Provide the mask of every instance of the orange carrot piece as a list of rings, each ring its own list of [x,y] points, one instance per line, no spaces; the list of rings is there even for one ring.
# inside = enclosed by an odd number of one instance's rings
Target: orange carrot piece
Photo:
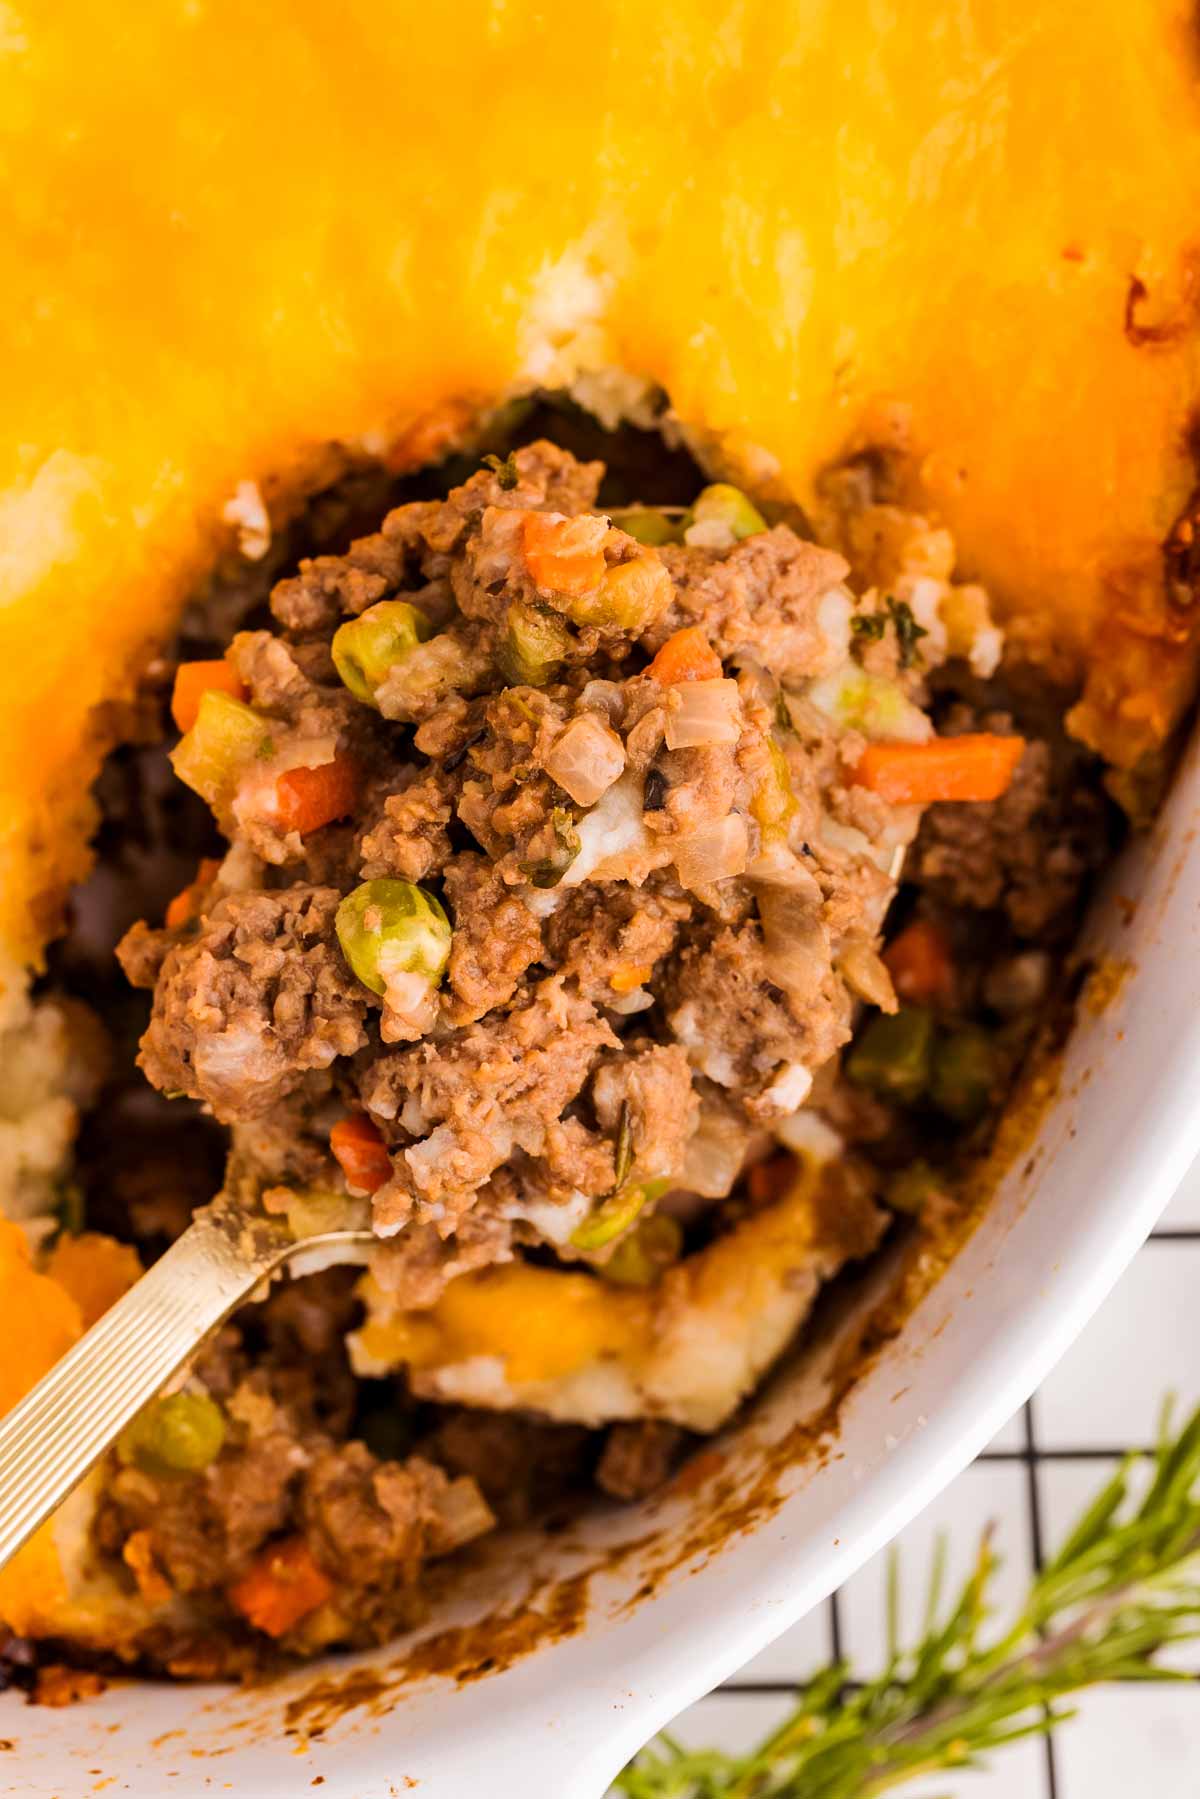
[[[1007,791],[1025,745],[1022,737],[987,734],[973,734],[935,739],[922,743],[875,743],[868,746],[854,772],[853,780],[894,804],[921,804],[950,801],[986,802],[998,799]]]
[[[279,819],[285,830],[294,830],[303,836],[351,813],[357,802],[361,773],[358,763],[350,756],[338,755],[333,761],[313,768],[297,767],[280,774],[277,785]]]
[[[247,697],[247,688],[231,665],[224,658],[181,663],[176,670],[171,705],[172,718],[180,732],[189,731],[196,722],[202,696],[206,691],[221,690],[243,700]]]
[[[376,1127],[364,1113],[352,1113],[333,1126],[330,1135],[330,1149],[341,1167],[352,1193],[372,1194],[392,1176],[392,1166],[386,1146]]]
[[[756,1203],[763,1204],[774,1203],[786,1193],[796,1172],[796,1162],[793,1155],[785,1153],[773,1156],[754,1165],[747,1176],[747,1184],[750,1196]]]
[[[230,1587],[228,1595],[233,1606],[257,1629],[273,1637],[281,1636],[332,1595],[334,1585],[317,1564],[303,1537],[295,1536],[269,1547],[258,1556],[246,1574]]]
[[[954,970],[947,940],[937,926],[925,919],[915,919],[883,951],[883,960],[891,975],[897,995],[904,1001],[926,1004],[949,993],[953,984]]]
[[[722,665],[701,627],[694,626],[679,630],[665,642],[652,661],[647,672],[662,684],[667,685],[691,681],[721,679]]]
[[[202,858],[193,881],[170,901],[165,912],[164,923],[168,929],[176,929],[189,922],[199,914],[203,896],[212,883],[221,866],[220,859]]]
[[[618,994],[628,994],[644,984],[652,976],[653,965],[622,964],[610,975],[609,986]]]
[[[531,512],[524,517],[521,530],[521,543],[526,569],[538,588],[550,593],[559,593],[577,597],[589,593],[599,585],[605,574],[606,564],[602,546],[608,528],[603,519],[591,515],[577,518],[556,518],[545,513]]]

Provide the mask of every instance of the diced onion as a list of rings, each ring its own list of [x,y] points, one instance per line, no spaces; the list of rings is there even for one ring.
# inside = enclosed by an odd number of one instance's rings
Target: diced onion
[[[437,1550],[445,1554],[495,1528],[496,1519],[473,1478],[462,1476],[451,1481],[437,1501]]]
[[[895,1012],[898,1006],[891,978],[887,968],[878,954],[863,937],[849,936],[838,955],[837,968],[847,986],[860,998],[886,1012]]]
[[[741,874],[746,868],[748,852],[748,836],[745,818],[733,812],[715,826],[672,841],[673,858],[680,881],[685,886],[694,888],[711,884]]]
[[[736,680],[728,679],[678,682],[670,688],[665,734],[667,747],[672,750],[737,742],[740,734],[740,702]]]
[[[581,714],[570,721],[545,759],[545,768],[555,782],[564,789],[578,805],[587,806],[594,804],[622,774],[625,764],[625,750],[619,738],[597,714],[589,711]]]
[[[605,1002],[605,1009],[620,1016],[631,1016],[651,1008],[655,1002],[653,994],[642,985],[619,997],[615,997]]]
[[[804,1103],[812,1090],[813,1078],[811,1071],[800,1062],[784,1063],[769,1086],[759,1096],[759,1108],[765,1102],[770,1104],[773,1110],[782,1115],[790,1115]]]
[[[741,1171],[753,1133],[750,1127],[725,1108],[702,1108],[699,1125],[687,1145],[679,1183],[681,1188],[709,1199],[722,1199],[730,1193]]]
[[[594,679],[587,682],[579,696],[579,706],[607,715],[610,721],[615,721],[621,714],[624,704],[624,694],[620,684],[609,680]]]
[[[829,967],[829,948],[827,934],[815,907],[801,891],[783,887],[765,886],[756,890],[765,948],[765,964],[769,978],[786,993],[794,1008],[801,1008],[811,1003]]]
[[[818,1164],[826,1163],[838,1159],[844,1148],[843,1138],[813,1110],[801,1109],[790,1116],[773,1121],[771,1128],[775,1137],[787,1147]]]

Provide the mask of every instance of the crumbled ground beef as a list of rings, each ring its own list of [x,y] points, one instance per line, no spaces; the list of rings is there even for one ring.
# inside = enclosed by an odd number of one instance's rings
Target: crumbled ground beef
[[[1081,893],[1110,852],[1110,823],[1103,799],[1074,749],[1031,739],[1026,746],[1010,788],[998,801],[974,806],[934,805],[927,810],[915,848],[909,879],[951,907],[1003,911],[1017,939],[1032,943],[1059,943],[1076,927]],[[942,727],[947,735],[973,730],[1007,731],[1013,727],[1009,714],[983,713],[961,704],[953,709]]]
[[[335,889],[297,885],[278,892],[235,894],[218,902],[196,929],[182,927],[183,935],[135,926],[118,952],[134,984],[147,985],[159,960],[151,1025],[143,1042],[140,1064],[154,1085],[207,1101],[216,1117],[228,1122],[262,1116],[294,1089],[308,1070],[328,1068],[337,1056],[350,1056],[365,1045],[369,994],[348,970],[333,937],[333,918],[342,895]]]
[[[820,601],[847,576],[847,564],[840,555],[800,539],[790,528],[782,527],[747,538],[722,557],[697,549],[666,546],[662,556],[674,584],[673,602],[653,627],[647,642],[655,648],[677,629],[699,623],[722,657],[748,650],[781,681],[802,680],[822,661],[826,647],[819,619]]]
[[[669,1477],[684,1441],[684,1433],[676,1426],[655,1419],[613,1425],[607,1434],[596,1473],[596,1481],[601,1490],[617,1499],[631,1501],[647,1496],[662,1486]]]
[[[925,707],[944,647],[924,625],[921,656],[907,657],[869,582],[913,596],[952,579],[953,543],[914,509],[892,463],[861,461],[823,484],[827,532],[854,564],[781,524],[749,536],[647,544],[596,507],[605,467],[538,439],[437,497],[395,506],[372,535],[304,559],[270,591],[229,607],[230,660],[264,736],[214,808],[230,854],[200,881],[186,923],[130,928],[119,951],[131,983],[154,992],[140,1063],[154,1086],[192,1099],[231,1130],[226,1186],[248,1205],[310,1189],[362,1199],[331,1145],[349,1114],[366,1114],[391,1171],[373,1191],[370,1281],[341,1268],[285,1287],[226,1326],[195,1371],[227,1422],[224,1446],[208,1468],[181,1479],[114,1459],[97,1516],[94,1540],[124,1581],[157,1608],[138,1651],[181,1676],[244,1672],[265,1647],[229,1594],[263,1553],[299,1542],[332,1592],[278,1639],[285,1654],[378,1640],[420,1616],[423,1568],[496,1522],[525,1522],[589,1480],[616,1499],[639,1499],[667,1481],[689,1437],[653,1407],[606,1430],[427,1403],[420,1376],[395,1375],[371,1400],[395,1429],[387,1443],[369,1432],[345,1347],[371,1290],[405,1313],[435,1308],[450,1282],[517,1259],[653,1289],[656,1329],[686,1343],[698,1251],[724,1250],[777,1195],[775,1162],[747,1184],[812,1090],[809,1124],[868,1150],[881,1174],[848,1162],[838,1225],[784,1275],[805,1297],[880,1237],[874,1192],[927,1146],[912,1115],[837,1072],[857,1009],[893,1003],[878,936],[917,817],[855,782],[867,739],[836,680],[884,682],[894,703]],[[1029,743],[1010,792],[991,805],[929,807],[905,867],[909,911],[935,920],[972,966],[933,1004],[940,1033],[1000,1015],[1007,1044],[1019,1044],[1032,1011],[1022,946],[1061,941],[1105,845],[1091,774],[1048,740]],[[453,927],[446,968],[413,1024],[401,967],[381,996],[354,976],[334,922],[343,896],[374,880],[420,884]],[[382,674],[367,704],[341,682],[331,644],[338,627],[393,599],[422,613],[421,640]],[[333,764],[353,772],[340,813],[302,832],[279,800],[281,776],[320,781]],[[174,1235],[185,1219],[187,1196],[155,1204],[145,1181],[121,1188],[143,1234]],[[669,681],[651,659],[690,626],[708,646],[706,662]],[[964,704],[939,729],[1008,731],[1007,716]],[[579,1232],[612,1212],[613,1234]]]
[[[420,1615],[419,1583],[423,1564],[491,1526],[492,1515],[471,1473],[415,1453],[400,1461],[377,1458],[361,1441],[346,1437],[353,1416],[354,1392],[342,1340],[354,1297],[344,1269],[281,1289],[222,1332],[196,1368],[197,1378],[222,1407],[229,1425],[226,1443],[209,1467],[194,1476],[156,1475],[137,1465],[114,1466],[94,1525],[99,1548],[120,1560],[147,1597],[220,1595],[231,1589],[270,1545],[301,1538],[318,1567],[332,1577],[333,1598],[324,1611],[317,1646],[376,1641]],[[235,1673],[244,1662],[250,1627],[230,1625],[208,1637],[198,1665],[183,1666],[198,1653],[188,1639],[188,1626],[160,1625],[154,1653],[178,1672]],[[281,1640],[282,1648],[304,1648],[310,1619]]]

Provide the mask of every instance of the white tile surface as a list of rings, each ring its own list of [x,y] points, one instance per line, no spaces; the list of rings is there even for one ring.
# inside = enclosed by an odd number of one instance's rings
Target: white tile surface
[[[1056,1732],[1057,1799],[1195,1799],[1200,1787],[1200,1706],[1194,1686],[1182,1685],[1108,1687],[1080,1696],[1079,1715]],[[1023,1792],[1019,1786],[1011,1788],[1013,1799]]]
[[[1160,1229],[1200,1228],[1200,1163],[1188,1173],[1160,1221]]]
[[[1049,1555],[1116,1465],[1106,1457],[1064,1458],[1046,1452],[1117,1449],[1151,1443],[1156,1436],[1161,1398],[1172,1390],[1178,1397],[1176,1417],[1200,1398],[1200,1242],[1176,1238],[1151,1243],[1140,1253],[1117,1290],[1033,1401],[1034,1478],[1045,1553]],[[900,1790],[914,1799],[1161,1799],[1200,1799],[1200,1686],[1197,1682],[1106,1688],[1078,1697],[1079,1717],[1055,1732],[1053,1793],[1043,1744],[1033,1740],[999,1750],[986,1770],[943,1775]],[[900,1544],[905,1618],[910,1628],[916,1619],[937,1531],[944,1526],[950,1538],[947,1587],[965,1572],[984,1524],[994,1518],[1005,1563],[996,1585],[1001,1616],[1019,1599],[1033,1564],[1030,1468],[1024,1459],[976,1462],[904,1535]],[[746,1693],[728,1689],[692,1708],[673,1728],[688,1744],[746,1751],[784,1718],[791,1702],[787,1693]],[[884,1656],[884,1560],[882,1556],[852,1579],[837,1597],[844,1649],[867,1672]],[[829,1607],[823,1606],[738,1675],[741,1681],[796,1684],[829,1660]],[[1200,1230],[1200,1176],[1197,1170],[1162,1221],[1164,1230]],[[1024,1419],[1019,1413],[989,1448],[1010,1453],[1026,1448]],[[1200,1673],[1200,1650],[1178,1651],[1175,1665]]]
[[[985,1767],[940,1774],[897,1790],[902,1799],[1044,1799],[1048,1794],[1045,1746],[1040,1740],[1030,1739],[999,1749]],[[1121,1799],[1142,1799],[1131,1791]]]
[[[1171,1389],[1189,1409],[1200,1397],[1200,1241],[1150,1243],[1140,1252],[1109,1299],[1037,1394],[1033,1407],[1038,1442],[1044,1448],[1125,1446],[1153,1441],[1161,1395]]]

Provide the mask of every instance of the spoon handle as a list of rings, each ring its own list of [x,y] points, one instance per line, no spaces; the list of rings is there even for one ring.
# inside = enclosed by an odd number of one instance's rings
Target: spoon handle
[[[209,1207],[198,1213],[189,1228],[0,1422],[0,1568],[89,1471],[134,1416],[192,1356],[210,1332],[298,1247],[279,1226],[240,1217],[233,1209]]]

